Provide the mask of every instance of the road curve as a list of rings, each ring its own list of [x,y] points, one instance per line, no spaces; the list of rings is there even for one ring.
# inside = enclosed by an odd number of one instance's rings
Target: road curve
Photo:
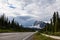
[[[0,40],[25,40],[30,36],[34,34],[36,32],[20,32],[18,33],[0,33]]]

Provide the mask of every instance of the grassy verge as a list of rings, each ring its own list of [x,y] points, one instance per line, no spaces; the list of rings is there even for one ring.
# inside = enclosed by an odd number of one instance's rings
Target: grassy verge
[[[14,32],[11,30],[4,30],[0,29],[0,33],[10,32]]]
[[[33,40],[56,40],[42,35],[38,33],[37,33],[33,36]]]
[[[47,33],[45,32],[44,34],[52,35],[56,36],[60,36],[60,32],[54,32],[56,33],[48,32]]]

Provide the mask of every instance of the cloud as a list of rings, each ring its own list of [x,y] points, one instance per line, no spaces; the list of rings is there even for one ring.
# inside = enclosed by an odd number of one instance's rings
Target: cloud
[[[24,22],[22,24],[25,22],[27,25],[31,20],[42,20],[42,21],[49,21],[49,20],[52,16],[53,15],[54,11],[59,11],[60,14],[60,0],[0,0],[0,15],[4,13],[7,16],[10,18],[10,17],[13,17],[15,18],[19,16],[22,16],[22,18],[21,18],[21,22]],[[22,19],[25,19],[24,17],[30,16],[28,18],[26,18],[26,21],[24,21]],[[30,17],[31,17],[31,18]],[[28,19],[28,20],[27,20]],[[32,22],[31,22],[32,23]]]
[[[8,7],[13,9],[17,8],[13,5],[11,4],[10,3]]]

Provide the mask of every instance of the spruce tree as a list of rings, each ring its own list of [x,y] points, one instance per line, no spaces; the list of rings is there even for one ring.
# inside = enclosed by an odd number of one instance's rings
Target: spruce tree
[[[52,19],[50,19],[51,23],[50,24],[50,28],[51,32],[55,32],[53,31],[54,27],[53,29],[53,23]]]
[[[53,23],[55,27],[56,17],[56,12],[54,12],[53,17]]]
[[[55,33],[56,31],[56,22],[57,24],[56,18],[57,20],[56,12],[54,12],[53,17],[53,23]]]
[[[57,11],[56,14],[57,12],[56,17],[56,30],[59,31],[59,26],[60,28],[59,24],[60,26],[59,21],[59,15]]]

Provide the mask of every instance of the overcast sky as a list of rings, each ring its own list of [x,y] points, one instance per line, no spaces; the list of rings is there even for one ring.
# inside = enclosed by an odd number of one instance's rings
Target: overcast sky
[[[52,16],[54,12],[55,11],[56,11],[60,12],[60,0],[0,0],[0,15],[2,15],[4,13],[6,16],[11,17],[19,17],[17,16],[25,17],[29,17],[26,19],[29,19],[25,21],[26,23],[26,21],[34,19],[37,20],[49,21]]]

